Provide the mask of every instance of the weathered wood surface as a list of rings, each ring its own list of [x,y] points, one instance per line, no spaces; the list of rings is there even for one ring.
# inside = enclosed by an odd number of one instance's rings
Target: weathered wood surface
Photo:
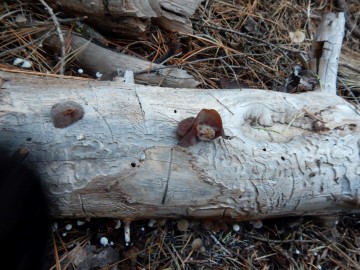
[[[118,53],[95,44],[88,40],[76,35],[68,34],[70,37],[68,42],[70,53],[76,53],[75,63],[87,73],[95,78],[97,72],[98,73],[102,74],[101,80],[113,80],[117,75],[122,73],[126,70],[132,70],[135,74],[135,83],[144,84],[169,87],[176,87],[193,88],[200,84],[196,79],[185,70],[173,67],[166,68],[164,65],[154,63],[141,59],[137,57],[121,53]],[[58,37],[54,35],[45,40],[45,44],[53,50],[60,52],[60,43]],[[157,72],[153,71],[157,68]]]
[[[20,147],[25,147],[30,150],[29,160],[38,168],[51,193],[57,208],[53,214],[57,217],[111,217],[137,219],[163,217],[203,217],[248,220],[290,215],[307,215],[330,214],[341,212],[360,212],[360,117],[351,104],[336,96],[318,92],[291,94],[259,90],[208,90],[159,88],[113,82],[87,81],[38,77],[0,71],[0,75],[5,81],[0,91],[0,144],[8,146],[14,151]],[[222,116],[225,132],[229,139],[218,138],[210,142],[198,142],[195,146],[184,148],[177,146],[176,127],[179,121],[190,116],[195,116],[203,108],[216,109]],[[83,119],[64,129],[55,128],[51,123],[50,110],[53,105],[62,100],[71,100],[80,103],[86,112]]]
[[[142,37],[152,21],[165,29],[172,32],[179,31],[186,33],[192,33],[192,24],[189,18],[195,12],[201,0],[185,0],[181,1],[167,0],[155,0],[110,1],[95,0],[90,1],[49,0],[48,2],[55,10],[63,12],[70,15],[77,16],[88,15],[86,22],[95,26],[99,30],[106,33],[114,33],[127,36],[138,37]]]
[[[326,92],[332,94],[336,94],[336,85],[339,60],[341,52],[341,48],[345,30],[345,14],[341,12],[339,13],[329,13],[324,16],[313,41],[310,65],[311,69],[319,76],[321,89]]]

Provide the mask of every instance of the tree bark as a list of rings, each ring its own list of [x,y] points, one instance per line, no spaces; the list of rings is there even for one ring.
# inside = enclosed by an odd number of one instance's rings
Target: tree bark
[[[189,18],[195,12],[201,0],[185,0],[181,1],[167,0],[143,0],[121,1],[104,1],[100,0],[86,1],[50,0],[47,2],[55,9],[69,15],[78,16],[88,16],[86,22],[94,26],[103,33],[111,33],[123,36],[137,37],[138,38],[144,37],[145,32],[149,27],[152,21],[168,31],[173,32],[177,32],[192,33],[192,24]]]
[[[0,71],[0,75],[4,80],[0,94],[0,144],[8,147],[13,151],[23,147],[30,151],[29,159],[39,171],[47,185],[55,206],[53,216],[58,217],[113,217],[133,220],[146,218],[175,217],[218,218],[244,220],[259,219],[291,215],[308,215],[331,214],[342,212],[359,212],[360,188],[360,117],[352,105],[334,95],[318,92],[309,92],[295,95],[254,89],[228,90],[170,89],[115,82],[90,81],[33,76]],[[220,137],[209,142],[198,142],[192,147],[184,148],[177,145],[176,129],[178,122],[189,116],[195,116],[202,108],[215,109],[220,113],[227,138]],[[65,100],[75,101],[81,105],[85,113],[83,118],[66,128],[55,128],[50,117],[52,105]]]

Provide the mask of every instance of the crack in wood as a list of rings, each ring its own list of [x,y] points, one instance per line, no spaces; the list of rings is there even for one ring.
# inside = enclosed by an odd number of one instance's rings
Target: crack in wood
[[[253,190],[255,193],[253,201],[254,203],[254,211],[255,213],[259,213],[260,209],[261,211],[261,206],[259,200],[259,191],[254,182],[250,180],[249,181],[249,182],[251,185],[253,189]]]
[[[169,165],[168,169],[168,173],[166,181],[166,184],[162,200],[161,204],[162,203],[164,206],[165,202],[167,195],[169,183],[170,178],[171,174],[171,167],[173,159],[173,148],[171,148],[170,155]]]
[[[143,124],[145,128],[146,132],[147,134],[148,132],[145,119],[145,112],[142,106],[142,104],[139,96],[135,87],[135,95],[138,101],[141,112],[142,117],[143,121]]]
[[[84,216],[87,217],[87,216],[84,206],[81,194],[78,194],[81,206],[81,209]]]

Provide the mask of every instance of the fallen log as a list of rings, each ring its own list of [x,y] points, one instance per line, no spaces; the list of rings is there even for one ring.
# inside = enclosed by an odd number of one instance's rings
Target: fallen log
[[[253,220],[283,216],[336,214],[341,212],[358,213],[360,196],[360,117],[356,107],[334,94],[335,87],[332,73],[320,71],[320,87],[317,91],[295,94],[249,89],[220,90],[176,89],[144,86],[116,81],[110,82],[69,78],[58,76],[40,76],[4,71],[0,71],[2,86],[0,90],[0,144],[17,153],[30,153],[28,160],[37,168],[47,185],[54,204],[53,217],[112,217],[130,220],[150,218],[174,218],[181,217]],[[178,123],[188,117],[195,117],[203,108],[216,110],[220,114],[225,135],[209,141],[198,141],[194,146],[184,147],[178,146],[177,129]],[[328,55],[339,55],[339,41],[342,36],[338,35],[337,41],[316,40],[323,46],[317,49],[315,66],[322,69],[331,66],[333,73],[337,74],[337,64]],[[327,24],[326,31],[338,31],[339,22]],[[330,16],[334,21],[338,17]]]
[[[359,212],[360,186],[360,117],[352,105],[335,95],[318,92],[308,92],[297,95],[252,89],[230,90],[206,90],[161,88],[114,82],[90,81],[33,76],[0,71],[0,75],[4,80],[1,91],[0,108],[0,143],[7,146],[13,151],[26,148],[30,152],[29,159],[39,171],[47,185],[56,207],[53,213],[54,217],[113,217],[127,219],[186,217],[249,220],[291,215],[308,215],[331,214],[342,212]],[[216,109],[221,115],[226,138],[219,137],[209,142],[200,141],[188,148],[177,146],[176,130],[178,122],[189,116],[195,116],[203,108]],[[56,128],[50,116],[53,105],[59,102],[71,100],[81,105],[84,115],[80,120],[65,128]]]
[[[59,1],[50,0],[49,3],[55,10],[76,16],[87,16],[86,22],[92,25],[96,25],[97,29],[104,33],[111,33],[124,36],[139,38],[143,38],[151,23],[156,24],[170,32],[177,32],[192,33],[192,24],[189,17],[193,15],[201,1],[197,0],[176,1],[170,0],[144,1],[105,1],[95,0],[90,2],[58,0]]]

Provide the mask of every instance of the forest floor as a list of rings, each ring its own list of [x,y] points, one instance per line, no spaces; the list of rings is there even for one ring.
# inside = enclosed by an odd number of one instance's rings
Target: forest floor
[[[360,269],[360,215],[347,215],[340,217],[329,217],[327,222],[310,218],[293,217],[253,222],[231,223],[208,221],[161,220],[156,223],[152,220],[133,222],[131,226],[131,244],[125,245],[123,225],[119,228],[119,221],[108,219],[95,219],[80,225],[75,220],[61,221],[54,233],[54,242],[56,257],[53,251],[49,256],[50,269],[205,269]],[[182,226],[188,223],[188,228]]]
[[[201,220],[145,220],[131,223],[131,243],[125,243],[123,225],[116,219],[64,220],[55,220],[48,258],[49,269],[76,269],[80,270],[97,269],[360,269],[360,215],[344,215],[335,217],[316,218],[308,217],[295,217],[249,222],[232,222]],[[298,52],[310,52],[314,35],[323,15],[329,12],[337,12],[342,4],[350,23],[345,33],[338,77],[338,95],[359,106],[360,97],[360,37],[356,35],[360,28],[360,1],[312,1],[293,0],[285,1],[247,1],[215,0],[204,2],[192,17],[194,35],[170,34],[155,26],[151,27],[144,42],[107,36],[113,46],[123,48],[150,61],[167,58],[166,64],[175,65],[185,59],[195,61],[190,65],[184,67],[193,77],[200,81],[199,88],[256,88],[281,91],[294,66],[299,64]],[[56,70],[56,55],[47,52],[40,46],[36,46],[36,28],[12,28],[16,15],[19,10],[37,20],[50,20],[47,12],[40,4],[30,4],[20,1],[8,1],[0,9],[0,14],[9,14],[1,17],[2,33],[8,38],[0,40],[1,69],[14,68],[14,57],[31,59],[33,71],[51,74]],[[80,76],[79,67],[71,58],[66,63],[65,75]],[[72,32],[72,25],[61,25]],[[16,50],[21,45],[23,50]]]

